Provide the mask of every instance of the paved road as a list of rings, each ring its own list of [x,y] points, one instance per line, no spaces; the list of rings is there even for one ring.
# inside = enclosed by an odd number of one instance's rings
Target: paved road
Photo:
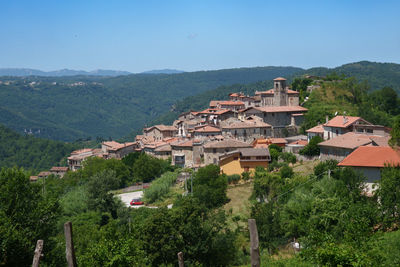
[[[130,207],[130,203],[132,199],[137,198],[142,198],[143,196],[143,191],[137,191],[135,192],[125,193],[117,195],[127,207]],[[137,205],[135,206],[131,206],[135,208],[136,208],[144,206],[145,205]]]

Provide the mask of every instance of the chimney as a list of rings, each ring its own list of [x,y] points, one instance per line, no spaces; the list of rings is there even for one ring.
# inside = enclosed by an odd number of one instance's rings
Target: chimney
[[[345,124],[349,121],[348,120],[346,116],[343,116],[343,124]]]

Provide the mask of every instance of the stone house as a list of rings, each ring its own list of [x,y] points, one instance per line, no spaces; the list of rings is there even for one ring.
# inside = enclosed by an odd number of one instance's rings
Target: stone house
[[[61,178],[63,178],[65,174],[66,174],[69,169],[68,167],[57,167],[55,166],[50,169],[50,173],[60,177]]]
[[[307,130],[306,129],[307,134],[307,138],[308,142],[314,137],[317,136],[321,137],[323,140],[324,134],[324,129],[323,125],[318,125],[314,127]]]
[[[245,108],[246,107],[244,102],[240,101],[235,101],[227,100],[229,101],[223,100],[219,101],[217,100],[213,100],[211,101],[210,102],[209,107],[213,109],[226,109],[234,111],[238,111]]]
[[[120,159],[124,157],[130,153],[134,152],[137,147],[138,149],[138,143],[135,142],[119,143],[115,141],[107,141],[102,143],[102,147],[101,148],[103,155],[104,158],[108,159],[113,158]]]
[[[298,140],[291,142],[287,144],[286,145],[284,151],[286,152],[295,153],[293,154],[298,154],[300,150],[304,148],[308,143],[306,140]]]
[[[267,149],[243,148],[240,148],[231,152],[221,155],[219,159],[219,164],[222,173],[229,175],[236,174],[241,174],[244,172],[254,172],[257,167],[262,167],[267,168],[268,164],[271,160],[268,148]]]
[[[156,126],[152,126],[143,130],[143,135],[149,137],[147,136],[151,136],[153,137],[155,141],[160,141],[166,138],[170,138],[176,136],[178,133],[178,129],[174,126],[158,125],[154,125]]]
[[[209,108],[200,112],[199,111],[199,115],[204,121],[207,124],[219,125],[222,122],[230,118],[235,117],[235,113],[231,110],[227,109],[219,109]]]
[[[201,140],[207,139],[214,136],[221,135],[221,129],[213,126],[207,125],[203,125],[205,126],[200,126],[195,128],[193,132],[193,134],[194,138],[199,139],[203,139]]]
[[[195,140],[183,140],[172,143],[171,144],[172,165],[191,168],[197,167],[202,164],[202,157],[203,153],[202,142],[199,140]]]
[[[101,149],[91,149],[85,148],[87,149],[76,150],[70,153],[72,154],[67,158],[68,164],[69,169],[72,171],[76,171],[82,168],[83,166],[83,161],[90,157],[96,156],[103,157]]]
[[[271,136],[271,125],[268,124],[261,121],[255,120],[248,120],[244,121],[236,122],[222,127],[222,136],[229,138],[233,138],[244,142],[248,142],[262,137],[266,137]]]
[[[257,116],[263,120],[264,122],[269,124],[275,128],[283,128],[287,126],[298,126],[302,123],[304,118],[304,114],[307,110],[306,108],[299,106],[266,106],[264,107],[252,107],[242,110],[239,114],[239,119],[243,120],[250,116]]]
[[[204,161],[205,165],[214,164],[218,164],[220,157],[221,156],[226,153],[236,150],[240,148],[249,148],[252,146],[251,145],[244,142],[233,139],[223,139],[225,140],[213,141],[209,142],[203,145],[204,151]]]

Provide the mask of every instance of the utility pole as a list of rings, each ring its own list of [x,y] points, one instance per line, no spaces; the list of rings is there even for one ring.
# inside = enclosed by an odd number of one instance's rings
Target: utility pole
[[[331,178],[331,171],[332,170],[328,169],[328,178]]]
[[[259,241],[257,227],[255,219],[248,219],[248,223],[250,235],[250,249],[251,263],[251,267],[260,267],[260,260],[259,245]]]

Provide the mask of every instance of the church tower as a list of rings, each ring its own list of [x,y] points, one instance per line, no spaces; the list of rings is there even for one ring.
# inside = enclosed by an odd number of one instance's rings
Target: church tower
[[[280,77],[274,79],[274,106],[287,106],[287,96],[286,83],[286,79],[281,77]]]

